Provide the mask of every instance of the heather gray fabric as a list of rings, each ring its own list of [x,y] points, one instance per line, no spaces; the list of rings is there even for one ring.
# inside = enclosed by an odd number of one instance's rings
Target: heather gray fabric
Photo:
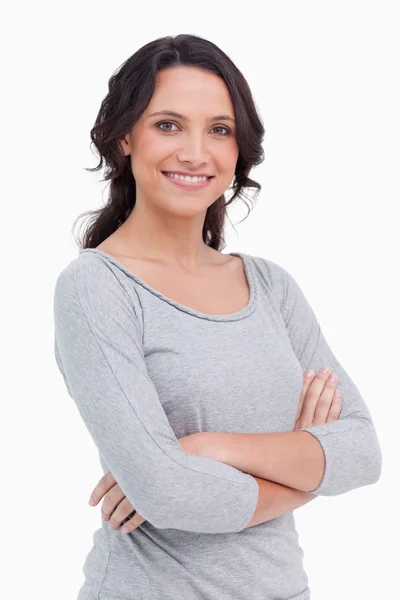
[[[327,496],[341,494],[358,487],[375,483],[381,472],[381,451],[369,410],[352,380],[336,359],[325,340],[314,313],[293,277],[283,268],[268,259],[234,251],[243,261],[251,293],[247,307],[230,315],[208,315],[179,304],[155,290],[107,253],[96,249],[85,249],[62,270],[56,281],[54,297],[55,356],[66,385],[99,452],[103,472],[111,471],[128,499],[146,522],[127,536],[109,529],[102,521],[83,567],[85,578],[77,600],[283,600],[309,600],[310,589],[302,561],[303,556],[292,512],[245,530],[256,508],[259,487],[252,476],[217,461],[184,454],[177,439],[199,431],[220,431],[253,433],[293,431],[304,371],[328,364],[338,376],[344,403],[339,421],[306,429],[321,443],[326,459],[325,475],[314,493]],[[88,493],[96,482],[88,480]]]

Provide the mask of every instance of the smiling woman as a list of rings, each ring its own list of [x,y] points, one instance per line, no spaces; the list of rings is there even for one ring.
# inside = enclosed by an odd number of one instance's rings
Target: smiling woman
[[[310,593],[292,511],[320,495],[335,495],[376,481],[380,471],[380,451],[369,411],[356,386],[330,350],[312,310],[293,277],[273,261],[240,252],[221,253],[227,206],[236,198],[244,198],[248,188],[259,192],[260,185],[248,177],[252,168],[263,160],[262,142],[264,130],[246,80],[227,55],[211,42],[190,34],[156,39],[138,50],[112,76],[90,137],[101,155],[98,170],[105,162],[110,189],[107,205],[95,212],[82,240],[80,254],[59,274],[54,293],[55,357],[64,381],[98,450],[105,477],[97,488],[89,482],[97,501],[105,495],[102,511],[106,519],[94,535],[92,548],[84,565],[85,580],[77,600],[124,600],[187,599],[230,600],[234,598],[308,600]],[[311,368],[316,373],[326,364],[335,371],[342,398],[340,418],[333,385],[325,383],[329,375],[317,376],[309,395],[302,392],[304,371]],[[303,431],[293,431],[298,415]],[[125,523],[129,530],[125,536],[117,527]],[[319,389],[324,406],[314,412],[319,398]],[[224,196],[229,188],[234,193],[228,202]]]
[[[96,171],[106,164],[105,180],[110,180],[109,198],[105,207],[91,213],[92,219],[78,245],[84,248],[96,248],[119,229],[119,240],[128,240],[129,254],[147,253],[150,245],[164,254],[169,240],[159,231],[155,232],[155,222],[162,213],[183,217],[203,219],[200,246],[196,253],[211,256],[209,249],[220,250],[224,243],[223,232],[228,206],[237,199],[249,199],[248,191],[253,191],[254,200],[262,187],[249,176],[250,170],[264,160],[263,146],[264,128],[256,109],[248,83],[229,57],[216,45],[197,36],[181,34],[175,37],[168,36],[146,44],[120,66],[108,81],[109,91],[100,108],[90,136],[101,158],[98,166],[87,170]],[[152,216],[152,228],[145,227],[149,220],[141,218],[144,211]],[[203,176],[212,177],[205,182],[191,178]],[[136,248],[132,248],[132,235],[134,223]],[[225,193],[229,188],[232,196],[227,200]],[[172,179],[165,173],[174,174]]]
[[[150,102],[135,124],[120,142],[125,155],[130,157],[130,165],[136,184],[136,202],[138,209],[123,226],[124,234],[135,225],[137,230],[143,231],[138,221],[145,211],[158,212],[160,208],[185,217],[205,214],[218,197],[222,197],[234,178],[239,152],[235,131],[234,106],[227,86],[221,77],[203,68],[183,65],[161,69],[156,78],[155,87]],[[160,115],[174,117],[174,121],[159,121]],[[160,180],[160,174],[165,178],[168,188]],[[231,129],[221,122],[225,120],[231,124]],[[179,110],[171,110],[165,107],[174,107]],[[214,115],[217,108],[220,115]]]

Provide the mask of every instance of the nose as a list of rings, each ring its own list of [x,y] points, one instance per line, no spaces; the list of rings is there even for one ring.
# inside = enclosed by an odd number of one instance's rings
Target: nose
[[[198,135],[194,134],[185,136],[182,147],[177,153],[177,157],[180,162],[188,162],[197,167],[208,163],[208,153],[203,135]]]

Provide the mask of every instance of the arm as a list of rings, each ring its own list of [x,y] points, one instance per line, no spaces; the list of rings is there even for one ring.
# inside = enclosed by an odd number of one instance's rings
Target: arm
[[[324,473],[324,454],[320,443],[311,435],[303,430],[291,432],[258,434],[248,434],[221,432],[202,432],[203,439],[202,444],[204,448],[202,455],[208,457],[217,456],[220,461],[252,475],[303,492],[307,492],[316,488],[320,482]],[[298,498],[303,498],[304,494],[300,494]],[[279,485],[276,489],[280,489]]]
[[[282,323],[282,335],[287,335],[303,372],[311,368],[316,372],[324,365],[328,365],[338,377],[338,387],[342,395],[342,410],[338,420],[292,432],[273,434],[245,434],[245,445],[238,450],[237,443],[239,438],[230,434],[224,438],[223,449],[227,456],[227,463],[255,475],[262,473],[262,477],[286,484],[319,495],[337,495],[365,485],[373,484],[380,478],[382,459],[381,450],[370,412],[357,387],[334,355],[327,343],[312,309],[295,280],[286,270],[271,261],[256,256],[260,271],[264,278],[268,291],[267,297],[278,321]],[[325,460],[325,465],[322,473],[322,452]]]
[[[95,444],[125,495],[141,516],[156,527],[208,533],[238,532],[245,528],[256,508],[259,488],[255,479],[250,475],[218,462],[203,457],[187,455],[181,448],[164,411],[153,382],[147,371],[142,342],[142,323],[139,316],[140,306],[134,290],[124,288],[124,282],[105,261],[89,254],[82,254],[65,268],[58,277],[54,291],[55,357],[69,394],[73,399]]]
[[[300,507],[319,496],[292,488],[281,484],[258,477],[254,477],[259,487],[258,494],[258,499],[256,509],[250,521],[245,528],[249,528],[283,515]],[[200,432],[178,439],[182,448],[186,453],[193,454],[229,464],[226,448],[230,444],[224,436],[229,436],[229,434],[214,432]],[[236,454],[238,462],[245,468],[242,455],[239,450]]]
[[[310,493],[293,489],[277,483],[255,477],[259,487],[259,496],[256,510],[252,518],[245,528],[249,528],[283,515],[300,507],[318,497]]]

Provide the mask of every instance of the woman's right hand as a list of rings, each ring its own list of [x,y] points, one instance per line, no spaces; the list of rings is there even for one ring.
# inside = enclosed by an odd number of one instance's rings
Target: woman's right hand
[[[294,430],[295,431],[300,429],[327,423],[338,419],[341,411],[342,403],[342,397],[340,391],[336,389],[338,378],[329,367],[324,367],[328,369],[325,373],[321,368],[316,374],[312,370],[310,376],[307,376],[308,371],[303,377],[303,384],[301,392]],[[330,377],[334,378],[333,382]]]

